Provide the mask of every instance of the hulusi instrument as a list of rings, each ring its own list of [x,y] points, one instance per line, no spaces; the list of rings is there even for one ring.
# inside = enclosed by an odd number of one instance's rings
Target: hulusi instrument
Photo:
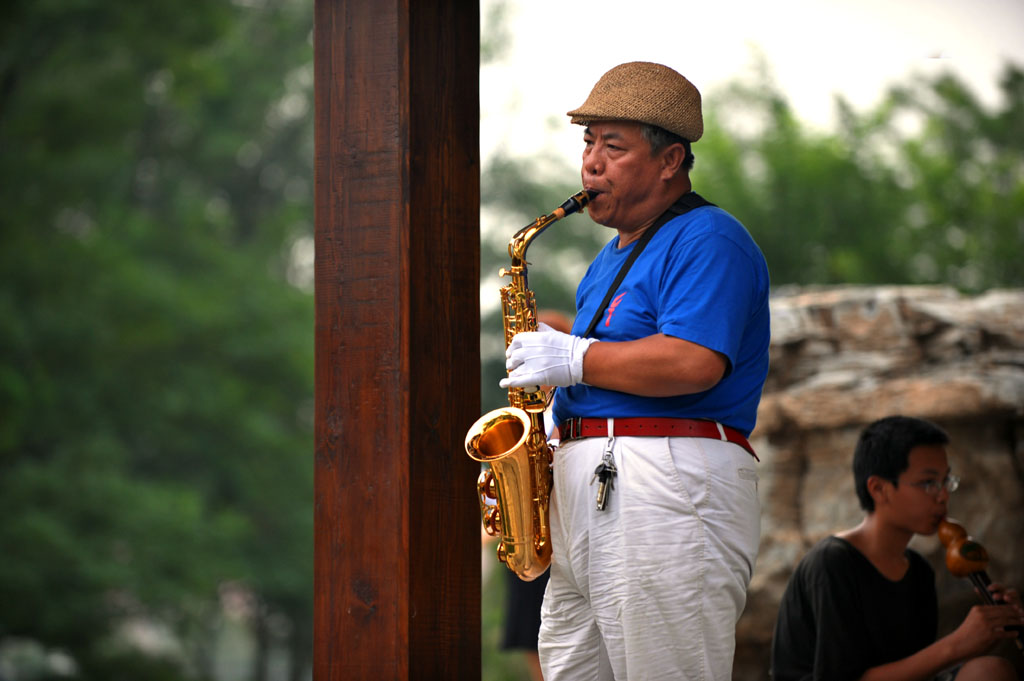
[[[968,535],[964,527],[952,519],[945,518],[940,522],[937,535],[940,541],[946,549],[945,560],[948,571],[955,577],[968,578],[984,602],[988,605],[1001,604],[995,601],[988,587],[992,583],[986,570],[990,558],[985,548]],[[1018,636],[1015,640],[1018,649],[1024,652],[1024,642],[1021,638],[1024,634],[1020,626],[1007,628],[1018,632]]]
[[[552,481],[550,468],[552,457],[544,426],[544,413],[549,399],[540,386],[508,389],[509,406],[490,411],[477,420],[467,433],[464,449],[471,458],[488,465],[478,478],[477,486],[483,525],[489,536],[500,536],[497,552],[499,560],[524,581],[536,579],[549,567],[551,559],[549,508]],[[500,291],[506,349],[516,333],[538,330],[536,303],[533,292],[528,288],[526,252],[532,241],[554,222],[585,207],[593,196],[585,190],[572,196],[551,213],[538,218],[518,231],[507,245],[512,264],[498,273],[511,279]]]

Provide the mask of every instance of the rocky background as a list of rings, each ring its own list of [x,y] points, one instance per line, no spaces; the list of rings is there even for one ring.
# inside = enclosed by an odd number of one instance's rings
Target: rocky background
[[[768,680],[771,635],[779,602],[791,571],[806,551],[823,536],[856,525],[862,517],[854,492],[850,464],[859,430],[875,419],[895,413],[925,418],[940,424],[951,435],[950,463],[963,482],[950,500],[950,515],[989,551],[988,575],[1024,590],[1024,290],[996,290],[971,298],[945,287],[809,288],[778,293],[772,301],[771,368],[752,441],[761,459],[762,542],[746,610],[739,623],[734,679],[740,681]],[[928,558],[937,574],[941,635],[954,629],[977,600],[967,579],[952,578],[944,564],[944,548],[935,537],[916,537],[910,545]],[[998,650],[1016,663],[1024,676],[1024,656],[1010,643]]]

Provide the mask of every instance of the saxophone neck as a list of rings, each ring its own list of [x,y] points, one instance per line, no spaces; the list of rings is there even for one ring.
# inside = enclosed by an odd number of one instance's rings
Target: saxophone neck
[[[508,253],[511,259],[511,265],[513,269],[525,267],[527,263],[526,258],[526,252],[530,244],[552,223],[559,219],[552,214],[539,217],[532,223],[522,228],[513,236],[508,245]]]
[[[538,217],[531,223],[523,227],[513,236],[508,245],[508,252],[511,259],[513,268],[526,266],[526,252],[530,244],[551,224],[570,214],[581,211],[589,202],[593,195],[589,190],[583,190],[569,197],[564,203],[549,214]]]

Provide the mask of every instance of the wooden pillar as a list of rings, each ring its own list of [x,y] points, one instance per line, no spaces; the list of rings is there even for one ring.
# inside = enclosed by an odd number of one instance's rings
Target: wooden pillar
[[[479,3],[467,1],[315,0],[316,262],[316,364],[314,681],[361,679],[480,679],[480,532],[474,484],[479,467],[462,452],[466,429],[479,417]]]

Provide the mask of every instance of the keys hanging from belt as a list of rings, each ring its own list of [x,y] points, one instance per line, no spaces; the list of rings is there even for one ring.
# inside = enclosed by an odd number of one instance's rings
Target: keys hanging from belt
[[[589,484],[593,484],[594,480],[598,480],[598,484],[596,502],[596,507],[599,512],[605,510],[610,490],[614,488],[614,479],[617,474],[617,469],[614,463],[611,448],[611,437],[600,463],[595,469],[594,474]]]

